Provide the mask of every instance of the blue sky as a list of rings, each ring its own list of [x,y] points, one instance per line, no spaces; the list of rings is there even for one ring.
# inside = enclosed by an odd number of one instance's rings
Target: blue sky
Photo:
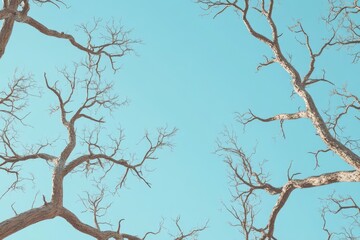
[[[151,189],[131,175],[126,188],[121,190],[118,195],[108,197],[114,202],[107,218],[115,223],[124,217],[123,230],[132,234],[142,235],[146,231],[155,229],[164,217],[166,228],[160,236],[152,239],[169,239],[168,232],[176,233],[171,220],[180,215],[184,230],[201,225],[209,219],[209,228],[201,234],[199,239],[241,239],[239,231],[229,225],[232,220],[222,204],[229,204],[230,196],[228,171],[222,159],[214,153],[217,139],[226,126],[235,130],[244,149],[250,152],[257,145],[256,160],[268,160],[266,167],[275,184],[283,184],[286,179],[286,170],[292,160],[294,168],[305,177],[333,169],[348,169],[341,161],[330,154],[320,163],[321,167],[314,170],[314,158],[307,152],[316,150],[322,144],[308,121],[284,123],[287,138],[283,140],[278,123],[261,124],[255,123],[248,126],[245,132],[235,120],[235,112],[245,112],[250,109],[262,116],[268,116],[283,112],[296,111],[302,103],[298,98],[290,98],[291,87],[288,75],[277,66],[256,72],[256,66],[269,51],[266,47],[249,36],[242,24],[240,17],[230,10],[214,19],[191,0],[173,1],[122,1],[108,0],[101,2],[92,0],[69,3],[70,8],[57,9],[51,6],[33,7],[29,14],[51,28],[70,33],[81,38],[81,32],[76,31],[76,25],[98,18],[119,20],[127,28],[132,30],[131,36],[143,42],[135,46],[136,53],[121,59],[122,69],[115,75],[108,73],[105,78],[115,82],[114,91],[130,100],[130,104],[119,109],[106,119],[106,133],[121,126],[125,131],[127,149],[131,152],[140,151],[142,146],[138,144],[147,129],[152,134],[160,126],[178,127],[179,131],[172,141],[176,145],[172,151],[165,150],[158,154],[159,160],[148,165],[152,170],[145,175],[152,184]],[[21,72],[31,73],[39,88],[44,89],[42,75],[45,71],[51,79],[59,78],[56,69],[80,60],[84,55],[67,42],[45,36],[26,26],[17,24],[5,54],[0,63],[0,78],[9,79],[16,68]],[[327,1],[279,1],[275,7],[275,18],[283,35],[282,42],[285,52],[292,55],[294,65],[304,72],[308,63],[306,49],[300,46],[287,27],[301,20],[305,28],[311,35],[315,46],[320,46],[321,40],[327,36],[326,28],[321,19],[327,12]],[[276,236],[280,239],[320,239],[326,237],[321,230],[320,199],[333,192],[335,185],[316,189],[295,192],[279,216],[276,227]],[[18,127],[19,135],[25,143],[59,136],[63,130],[57,114],[49,116],[48,106],[56,100],[45,91],[41,98],[32,97],[29,108],[30,114],[27,120],[34,128]],[[1,210],[6,218],[13,214],[9,206],[14,202],[19,212],[29,208],[37,191],[49,197],[51,172],[46,165],[35,163],[24,167],[25,172],[34,172],[38,179],[23,192],[12,193],[2,200]],[[8,238],[33,240],[52,239],[92,239],[72,229],[60,218],[34,225]],[[326,68],[328,77],[341,86],[345,83],[359,93],[359,88],[356,82],[356,66],[350,64],[352,59],[339,51],[329,51],[319,63],[319,69]],[[81,212],[80,196],[91,186],[81,175],[72,175],[66,181],[65,204],[74,211]],[[320,85],[311,90],[321,107],[326,108],[331,87]],[[264,209],[259,213],[259,221],[264,223],[276,198],[265,198],[263,202]],[[348,194],[355,191],[355,184],[341,184],[337,188],[340,193]],[[83,214],[81,219],[91,224],[91,216]],[[343,64],[339,68],[339,58]],[[350,131],[360,131],[350,127]],[[39,197],[37,204],[42,204]]]

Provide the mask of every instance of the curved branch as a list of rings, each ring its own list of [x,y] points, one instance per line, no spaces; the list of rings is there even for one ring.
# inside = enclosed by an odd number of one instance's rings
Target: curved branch
[[[114,71],[119,70],[115,65],[116,62],[115,59],[123,57],[126,53],[134,51],[132,50],[131,45],[140,42],[135,40],[128,39],[129,31],[125,31],[121,28],[117,27],[114,25],[106,27],[106,30],[109,35],[108,37],[104,38],[105,42],[98,45],[91,42],[93,37],[92,35],[98,27],[98,22],[95,22],[94,27],[89,30],[87,26],[83,25],[81,27],[88,36],[88,46],[85,46],[76,41],[73,35],[51,29],[47,27],[33,18],[29,16],[22,14],[16,14],[16,21],[25,23],[29,25],[45,35],[52,37],[68,40],[73,46],[80,50],[85,52],[90,55],[98,57],[96,61],[97,69],[99,69],[99,64],[102,56],[107,57],[109,60]],[[116,49],[113,53],[113,49]]]
[[[318,110],[318,109],[312,97],[307,90],[306,90],[299,73],[291,63],[285,58],[279,45],[278,41],[274,41],[274,43],[267,42],[262,36],[260,36],[255,32],[248,28],[250,34],[260,41],[267,43],[273,52],[276,60],[291,77],[294,90],[303,100],[305,104],[306,108],[307,115],[320,137],[323,141],[332,151],[338,155],[347,163],[355,168],[355,169],[360,170],[360,157],[339,141],[331,135],[328,128],[327,128],[326,124]],[[246,18],[246,15],[243,15],[244,23],[246,26],[249,24]],[[273,35],[276,36],[276,29],[273,29]],[[267,18],[272,21],[271,16],[267,14]],[[249,2],[246,0],[243,1],[247,4]]]
[[[8,163],[15,163],[23,161],[25,161],[33,159],[41,159],[52,162],[53,161],[57,158],[56,157],[52,155],[45,153],[37,153],[35,154],[19,156],[4,156],[0,155],[0,159],[4,160],[4,162],[0,164],[0,166],[1,166]]]
[[[73,160],[68,164],[65,167],[63,172],[64,176],[68,174],[72,171],[77,167],[84,163],[92,160],[103,159],[116,164],[119,165],[121,165],[127,168],[134,168],[126,160],[122,159],[116,159],[112,157],[105,154],[93,154],[89,155],[84,155],[77,158]]]
[[[179,233],[178,236],[173,240],[185,240],[189,238],[196,239],[198,234],[203,231],[207,228],[208,222],[205,223],[202,227],[196,228],[195,228],[191,230],[186,233],[183,231],[180,225],[180,217],[177,217],[175,221],[175,224],[177,228]]]
[[[92,236],[97,239],[106,240],[112,238],[116,239],[117,240],[122,240],[122,236],[118,233],[113,231],[102,231],[98,229],[84,223],[80,221],[76,215],[69,210],[65,208],[62,208],[59,212],[59,216],[63,218],[69,223],[77,230],[86,234]]]
[[[308,118],[307,112],[306,111],[302,111],[294,113],[286,113],[280,114],[270,117],[266,118],[262,118],[254,114],[253,113],[250,109],[249,112],[239,115],[238,119],[241,123],[245,125],[255,120],[258,120],[262,122],[270,122],[280,120],[280,121],[289,120],[295,120],[303,118]]]
[[[99,21],[95,22],[94,27],[90,28],[84,25],[81,26],[88,38],[86,45],[79,43],[73,35],[51,29],[28,15],[30,8],[29,0],[11,0],[5,3],[0,13],[0,20],[4,21],[3,25],[0,31],[0,59],[4,53],[12,32],[15,22],[24,23],[30,26],[45,35],[61,39],[67,40],[76,48],[84,52],[93,57],[98,57],[94,63],[96,66],[98,74],[101,70],[100,63],[103,56],[108,59],[113,70],[116,71],[119,69],[116,63],[116,60],[133,51],[132,45],[140,42],[136,40],[131,40],[128,36],[131,31],[125,31],[122,26],[117,26],[112,23],[104,27],[105,33],[101,36],[102,43],[98,44],[93,41],[95,32],[98,28]],[[58,7],[60,3],[66,6],[62,0],[36,0],[33,2],[40,4],[51,3]],[[22,7],[21,11],[17,10]]]
[[[11,0],[8,5],[3,4],[5,8],[4,11],[7,11],[2,13],[2,19],[4,19],[4,21],[0,31],[0,59],[1,59],[5,52],[6,47],[10,38],[14,25],[15,21],[14,14],[16,12],[19,2],[18,0]]]
[[[296,189],[309,188],[317,187],[335,183],[344,182],[360,182],[360,171],[340,171],[338,172],[328,173],[317,176],[314,176],[299,180],[292,180],[283,186],[281,192],[277,201],[273,209],[269,219],[268,226],[268,232],[266,236],[263,236],[263,239],[269,238],[273,236],[276,218],[280,211],[287,201],[292,191]]]
[[[12,218],[11,218],[0,223],[0,239],[3,239],[9,236],[14,233],[19,231],[35,223],[56,217],[56,208],[51,204],[46,204],[41,207],[32,209],[25,212],[17,215]]]

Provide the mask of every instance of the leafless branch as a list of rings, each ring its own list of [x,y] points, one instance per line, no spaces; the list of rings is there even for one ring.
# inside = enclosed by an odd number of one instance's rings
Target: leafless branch
[[[357,17],[360,12],[360,6],[358,0],[347,0],[343,1],[337,0],[329,0],[330,9],[328,16],[324,19],[330,26],[334,26],[338,29],[338,33],[335,40],[330,44],[333,45],[343,47],[345,46],[351,49],[351,53],[353,56],[353,62],[357,62],[359,59],[359,51],[357,47],[360,42],[360,25],[359,21]]]
[[[87,24],[79,25],[87,37],[87,43],[82,43],[78,42],[73,35],[51,29],[30,16],[29,15],[31,9],[29,0],[4,0],[3,8],[0,12],[0,20],[4,20],[4,24],[0,31],[0,59],[4,53],[15,23],[23,23],[29,25],[43,34],[52,37],[67,40],[76,48],[84,52],[89,55],[89,58],[93,58],[98,75],[102,68],[100,65],[102,59],[107,58],[113,70],[115,71],[119,69],[119,64],[116,62],[125,55],[133,51],[132,46],[140,41],[136,40],[133,40],[129,37],[130,31],[124,29],[121,25],[116,23],[113,21],[108,23],[103,26],[100,24],[100,20],[95,20],[92,25]],[[33,2],[40,5],[48,3],[52,4],[60,8],[61,5],[67,6],[62,0],[34,0]]]
[[[105,216],[108,210],[111,206],[111,202],[110,204],[102,205],[102,201],[104,200],[105,193],[105,189],[101,188],[99,194],[94,195],[90,195],[89,191],[84,193],[86,193],[86,198],[80,198],[81,201],[85,209],[83,212],[89,212],[92,214],[94,223],[96,228],[99,230],[101,225],[106,225],[110,226],[112,225],[108,222],[104,222],[99,220],[104,216]]]
[[[329,239],[356,239],[360,237],[359,233],[360,225],[360,209],[357,203],[352,197],[348,196],[347,197],[339,196],[335,197],[332,193],[328,198],[323,201],[327,204],[322,208],[323,229],[327,234]],[[327,223],[330,217],[340,218],[342,223],[346,226],[339,226],[337,231],[335,228],[333,231],[327,227]]]
[[[31,94],[31,91],[34,86],[34,83],[31,76],[19,75],[15,72],[12,80],[8,83],[7,88],[0,91],[0,114],[5,117],[5,116],[13,118],[23,122],[23,121],[27,114],[21,114],[21,111],[25,109],[27,105],[28,96]]]
[[[240,209],[237,208],[233,205],[229,206],[225,206],[226,210],[231,214],[235,221],[235,222],[230,224],[233,226],[239,228],[244,237],[245,240],[258,239],[260,235],[265,233],[266,229],[258,228],[255,227],[255,218],[257,214],[255,207],[258,201],[257,197],[254,193],[250,196],[246,196],[242,195],[238,196],[235,193],[234,198],[234,204],[238,205]]]
[[[275,63],[276,62],[274,58],[271,58],[271,59],[264,55],[265,61],[261,63],[257,66],[257,71],[261,70],[263,67],[269,66]]]
[[[60,9],[61,6],[63,6],[67,7],[66,3],[64,1],[58,0],[33,0],[34,3],[40,5],[40,6],[44,4],[51,4],[55,6]],[[24,4],[29,4],[28,1],[24,1]]]
[[[288,171],[288,182],[280,187],[276,187],[269,183],[269,178],[268,174],[264,173],[262,165],[257,168],[254,168],[254,163],[249,156],[248,157],[238,145],[236,135],[228,131],[225,131],[226,147],[220,141],[218,145],[219,146],[218,153],[223,156],[231,171],[231,175],[230,177],[234,185],[235,192],[233,196],[234,200],[239,200],[243,207],[250,203],[249,199],[254,195],[256,191],[264,191],[273,195],[278,195],[278,199],[270,215],[268,223],[264,228],[257,228],[254,226],[251,228],[242,226],[244,232],[248,232],[248,236],[251,231],[261,232],[262,236],[261,239],[274,239],[274,228],[276,219],[279,213],[286,203],[291,194],[295,189],[310,188],[341,182],[358,182],[360,179],[360,175],[358,171],[342,171],[329,173],[325,173],[321,175],[308,177],[303,179],[293,179],[297,174],[290,176]],[[244,224],[244,214],[239,215],[235,208],[228,208],[233,216]],[[249,224],[248,220],[245,221]]]
[[[309,53],[310,59],[309,67],[308,71],[305,75],[302,80],[304,85],[308,85],[313,84],[319,82],[326,82],[331,84],[331,82],[325,79],[324,73],[322,78],[318,79],[311,79],[312,74],[313,74],[315,69],[316,59],[321,56],[325,49],[332,44],[336,34],[336,32],[334,29],[332,35],[321,47],[318,52],[314,52],[313,48],[310,42],[310,38],[308,34],[305,30],[301,22],[298,21],[297,24],[289,28],[291,31],[297,34],[301,34],[305,40],[304,41],[298,40],[298,42],[302,45],[306,46],[307,49]]]
[[[238,114],[237,119],[244,127],[248,124],[256,120],[263,122],[268,122],[279,121],[282,134],[285,139],[285,132],[283,126],[284,121],[291,120],[295,120],[303,118],[308,118],[307,112],[305,111],[300,111],[296,113],[290,113],[280,114],[267,118],[262,118],[256,115],[250,110],[247,112],[242,114]]]
[[[132,173],[150,186],[150,183],[145,180],[142,169],[148,161],[157,159],[156,153],[163,148],[172,146],[170,139],[176,133],[177,129],[160,128],[154,140],[147,132],[144,138],[148,146],[140,159],[133,159],[127,160],[122,157],[123,153],[122,144],[124,137],[121,129],[117,137],[107,136],[105,145],[100,142],[102,128],[100,126],[105,123],[103,115],[106,111],[111,112],[127,102],[119,102],[119,96],[112,93],[113,85],[107,83],[98,75],[103,73],[98,71],[97,66],[90,60],[80,64],[75,64],[73,72],[63,68],[59,73],[65,79],[51,84],[48,76],[44,74],[45,83],[47,90],[54,95],[58,105],[51,108],[51,113],[59,112],[61,123],[65,128],[68,138],[64,148],[57,154],[52,155],[46,152],[53,142],[47,142],[29,147],[22,146],[22,151],[17,144],[16,130],[12,128],[8,120],[0,136],[0,140],[3,147],[0,152],[0,171],[14,175],[15,181],[4,194],[18,187],[20,182],[26,179],[19,175],[22,163],[26,161],[43,160],[51,163],[53,172],[52,185],[52,194],[49,201],[43,196],[43,206],[26,211],[0,223],[0,238],[2,239],[34,223],[59,216],[63,218],[77,230],[97,239],[117,239],[140,240],[134,235],[121,232],[120,228],[116,231],[101,230],[101,226],[111,224],[102,220],[111,204],[105,204],[105,188],[100,188],[98,194],[93,195],[86,191],[86,197],[81,199],[86,211],[92,214],[95,227],[90,226],[83,222],[72,212],[64,207],[63,200],[64,188],[63,183],[64,179],[69,173],[80,169],[83,165],[87,174],[91,174],[97,166],[104,170],[104,176],[100,177],[99,184],[105,175],[118,166],[124,170],[124,176],[119,180],[118,187],[123,185],[128,173]],[[94,124],[99,127],[84,132],[84,137],[80,137],[76,127],[80,119]],[[148,232],[143,238],[147,236],[157,234],[157,232]],[[79,153],[75,154],[74,149],[78,149]],[[82,145],[77,144],[80,138]]]
[[[331,36],[315,51],[308,33],[300,21],[289,30],[300,36],[299,43],[306,47],[310,59],[309,66],[303,77],[299,70],[291,63],[291,59],[286,58],[280,45],[278,29],[273,17],[274,0],[263,0],[257,1],[241,0],[198,0],[202,7],[207,10],[216,10],[215,16],[222,14],[228,9],[232,9],[242,16],[242,21],[251,36],[268,47],[272,51],[273,56],[266,57],[264,65],[260,63],[259,67],[272,65],[276,62],[289,74],[293,88],[293,93],[298,95],[303,101],[305,110],[290,114],[279,114],[269,118],[262,118],[256,115],[250,110],[246,113],[239,116],[239,120],[244,126],[256,120],[263,122],[279,121],[283,132],[282,123],[287,120],[308,119],[312,124],[317,134],[326,146],[325,149],[313,153],[316,159],[316,163],[318,167],[318,153],[323,152],[333,152],[356,170],[346,172],[342,171],[327,173],[302,179],[294,179],[295,175],[290,176],[288,169],[288,182],[279,188],[270,184],[268,175],[264,173],[262,167],[256,168],[253,161],[243,151],[237,144],[236,137],[233,133],[226,132],[224,137],[226,140],[225,144],[219,144],[219,150],[229,167],[231,172],[235,190],[234,197],[240,200],[240,205],[246,208],[247,199],[253,196],[254,192],[259,190],[272,194],[278,195],[278,199],[271,212],[267,226],[262,228],[261,239],[274,239],[274,228],[277,215],[286,203],[292,191],[296,189],[315,187],[340,182],[359,182],[360,156],[353,151],[357,147],[356,140],[348,138],[342,141],[334,130],[338,127],[339,120],[351,110],[358,110],[359,105],[355,95],[347,94],[340,95],[346,100],[340,110],[331,121],[324,121],[312,96],[307,90],[307,86],[320,82],[333,83],[326,79],[324,70],[322,77],[314,77],[317,59],[322,56],[325,49],[333,46],[356,45],[359,41],[359,26],[356,22],[360,9],[357,0],[351,1],[329,0],[331,8],[327,20],[331,27]],[[265,27],[270,29],[271,35],[266,31],[261,32],[256,30],[253,16],[258,16],[266,21]],[[237,212],[230,208],[232,216],[244,223],[245,214],[237,215]],[[245,235],[251,228],[245,228]],[[339,26],[333,26],[336,21]],[[344,33],[348,35],[340,37]]]
[[[335,136],[338,136],[338,131],[336,130],[342,130],[342,128],[340,124],[341,119],[345,117],[345,116],[349,116],[350,111],[354,111],[356,114],[360,109],[360,98],[353,94],[348,92],[349,91],[345,88],[341,89],[336,89],[333,91],[333,95],[340,97],[342,104],[337,107],[337,111],[336,113],[332,115],[328,115],[329,117],[327,124],[328,128],[332,131]]]
[[[199,233],[203,231],[207,228],[208,222],[206,222],[203,226],[196,228],[193,229],[187,232],[184,232],[181,227],[180,222],[180,217],[177,217],[175,221],[175,224],[179,233],[175,235],[171,234],[170,234],[173,238],[174,236],[174,240],[185,240],[190,239],[197,240],[198,238]]]

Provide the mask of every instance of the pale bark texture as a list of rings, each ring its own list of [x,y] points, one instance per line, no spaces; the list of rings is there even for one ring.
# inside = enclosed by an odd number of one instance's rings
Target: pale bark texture
[[[52,37],[63,39],[71,44],[79,50],[84,52],[93,58],[97,71],[100,71],[100,64],[103,58],[108,59],[110,65],[115,72],[120,67],[116,65],[116,60],[133,51],[132,46],[139,41],[128,38],[130,31],[125,30],[122,26],[118,26],[115,24],[101,26],[101,21],[95,20],[92,26],[83,25],[79,26],[87,37],[87,42],[83,43],[78,42],[73,35],[60,31],[49,28],[44,24],[31,17],[31,4],[51,4],[59,7],[67,7],[65,2],[58,0],[36,0],[32,1],[26,0],[4,0],[2,9],[0,11],[0,18],[3,22],[0,32],[0,60],[5,53],[7,45],[11,37],[13,30],[14,24],[26,24],[34,28],[42,34]],[[102,42],[97,41],[93,36],[100,28],[103,32]]]
[[[301,189],[318,187],[341,182],[360,182],[360,172],[359,141],[355,138],[344,138],[340,136],[340,121],[346,117],[355,118],[348,112],[360,110],[359,98],[345,89],[335,89],[334,94],[342,99],[343,105],[339,106],[333,114],[322,113],[312,95],[308,90],[309,86],[322,84],[335,85],[324,77],[317,77],[317,61],[327,49],[334,47],[340,49],[344,46],[348,46],[347,50],[351,48],[355,63],[358,59],[360,51],[356,51],[360,35],[358,18],[360,13],[360,6],[358,1],[345,1],[329,0],[329,16],[324,19],[324,25],[329,25],[329,36],[316,51],[312,44],[311,38],[300,21],[289,29],[294,35],[304,49],[308,53],[309,61],[305,75],[291,63],[291,58],[287,57],[281,46],[281,39],[284,29],[278,30],[278,26],[274,18],[276,0],[261,0],[257,1],[247,0],[220,0],[216,1],[210,0],[198,0],[197,2],[206,10],[213,14],[214,18],[233,10],[241,17],[242,23],[254,40],[266,45],[271,52],[271,56],[265,56],[265,62],[258,64],[258,70],[277,64],[286,72],[291,79],[293,93],[302,99],[303,105],[297,112],[276,114],[270,117],[260,117],[251,110],[238,116],[239,122],[245,125],[255,122],[270,122],[279,121],[284,138],[285,134],[283,127],[284,121],[293,121],[304,119],[310,121],[318,136],[327,147],[311,153],[316,157],[316,167],[319,167],[318,159],[320,154],[330,152],[334,153],[350,166],[352,170],[331,172],[305,178],[298,178],[298,174],[288,174],[287,183],[282,186],[276,186],[271,183],[269,176],[262,166],[257,167],[253,159],[245,153],[238,144],[236,134],[227,130],[225,134],[225,140],[220,140],[218,153],[224,157],[231,170],[231,178],[234,183],[234,202],[238,202],[241,210],[232,206],[226,208],[236,220],[235,226],[239,227],[246,239],[276,239],[276,219],[287,202],[292,192]],[[269,216],[266,226],[257,227],[255,223],[256,212],[253,208],[258,207],[257,194],[260,191],[279,197]],[[325,221],[323,230],[328,233],[329,239],[334,239],[346,235],[346,239],[354,239],[354,235],[348,234],[333,234],[326,226]],[[270,29],[270,33],[258,31],[259,26],[260,18],[264,28]],[[353,209],[355,209],[355,203],[352,203]]]
[[[143,239],[130,234],[120,232],[120,223],[117,231],[101,230],[103,223],[99,219],[104,216],[109,206],[103,206],[101,202],[104,197],[104,188],[99,187],[101,194],[97,196],[88,195],[86,201],[93,204],[84,205],[88,212],[93,213],[94,227],[81,221],[76,215],[64,206],[64,179],[71,173],[75,171],[84,171],[90,175],[97,168],[104,170],[104,174],[98,181],[100,187],[102,179],[109,173],[117,168],[123,168],[123,175],[117,179],[116,189],[122,187],[129,173],[134,175],[150,186],[143,176],[142,168],[148,161],[157,159],[155,152],[165,147],[171,147],[170,138],[176,133],[176,129],[169,129],[163,128],[158,130],[158,134],[155,140],[147,133],[145,137],[148,147],[137,162],[132,159],[125,159],[121,157],[123,134],[121,130],[116,138],[111,136],[112,144],[102,146],[98,141],[101,133],[95,128],[89,135],[79,138],[79,132],[76,127],[80,119],[98,124],[105,124],[103,116],[94,116],[93,110],[101,111],[106,110],[112,111],[126,102],[119,102],[118,96],[111,93],[112,85],[102,81],[93,61],[74,66],[73,72],[61,71],[67,89],[61,89],[57,87],[57,83],[52,83],[44,73],[45,86],[53,95],[57,103],[51,110],[52,113],[60,111],[60,121],[67,133],[68,138],[64,147],[58,155],[53,155],[49,147],[52,143],[37,145],[29,149],[20,150],[13,144],[17,142],[16,131],[12,126],[24,120],[16,116],[18,111],[25,107],[22,103],[24,96],[23,91],[30,85],[22,85],[23,78],[16,79],[10,86],[9,94],[5,94],[6,98],[1,99],[6,112],[10,119],[6,122],[1,134],[1,141],[3,145],[0,156],[0,169],[16,176],[14,182],[2,196],[13,189],[23,180],[20,165],[25,162],[39,160],[45,161],[52,166],[52,193],[49,199],[43,196],[43,206],[36,208],[32,208],[20,214],[15,212],[15,216],[0,223],[0,239],[3,239],[33,224],[56,217],[62,217],[77,230],[98,239]],[[77,108],[68,106],[79,100],[73,97],[77,95],[84,96]],[[73,157],[74,151],[87,149],[83,154]],[[85,73],[84,80],[80,80],[79,72]],[[16,99],[10,102],[15,106],[5,104],[8,99]],[[81,146],[87,146],[78,148],[80,138]],[[15,84],[20,84],[21,88]]]
[[[21,144],[21,136],[18,136],[17,125],[26,126],[27,107],[35,84],[31,77],[15,73],[13,79],[0,94],[0,119],[2,128],[0,134],[0,171],[6,173],[9,179],[14,179],[4,192],[0,192],[0,200],[10,191],[22,188],[21,183],[33,180],[23,176],[22,164],[37,161],[44,161],[52,172],[52,187],[51,196],[42,196],[43,202],[40,207],[34,207],[37,194],[30,209],[20,213],[12,206],[14,216],[0,222],[0,239],[4,239],[13,234],[36,223],[58,217],[67,221],[75,230],[100,240],[113,239],[142,240],[159,233],[162,228],[160,224],[158,231],[149,231],[140,237],[134,234],[124,233],[121,228],[121,223],[124,219],[119,220],[116,230],[104,230],[112,224],[102,220],[112,204],[103,204],[108,189],[103,185],[104,179],[114,171],[117,178],[112,180],[115,186],[110,193],[115,193],[124,185],[128,175],[133,175],[150,187],[150,183],[144,177],[145,167],[149,162],[157,159],[156,153],[161,149],[172,147],[171,138],[176,134],[177,128],[158,128],[155,135],[146,132],[141,141],[145,146],[142,153],[124,155],[123,143],[124,139],[123,130],[118,130],[116,136],[106,136],[107,145],[100,144],[102,126],[105,122],[103,114],[109,113],[128,102],[120,101],[120,97],[112,92],[114,84],[102,81],[102,75],[106,68],[106,63],[115,72],[119,67],[119,59],[133,51],[132,46],[140,41],[130,39],[128,31],[112,22],[103,26],[101,21],[95,20],[92,25],[79,25],[85,37],[84,43],[77,41],[76,37],[60,30],[51,29],[31,16],[31,6],[51,5],[60,9],[67,6],[64,0],[3,0],[0,16],[2,23],[0,30],[0,59],[6,54],[12,54],[6,52],[7,45],[11,39],[15,24],[26,24],[35,29],[41,34],[54,38],[63,39],[65,44],[70,43],[77,50],[82,51],[85,55],[85,60],[78,64],[74,64],[72,70],[63,69],[58,71],[62,79],[58,82],[44,72],[43,79],[43,89],[52,95],[51,113],[58,113],[60,117],[59,122],[65,132],[67,137],[61,140],[48,141],[40,144],[34,143],[29,147]],[[86,191],[86,197],[81,199],[86,212],[93,214],[92,223],[85,223],[72,211],[70,206],[64,206],[64,180],[73,172],[84,172],[85,181],[95,181],[100,194],[93,195]],[[176,225],[180,231],[179,235],[174,236],[175,239],[195,239],[197,234],[206,228],[206,226],[185,233],[181,231],[180,225],[176,221]],[[58,143],[62,146],[67,142],[58,154],[51,150],[51,146]],[[86,126],[94,127],[83,132],[79,131]],[[96,37],[101,30],[100,39]]]

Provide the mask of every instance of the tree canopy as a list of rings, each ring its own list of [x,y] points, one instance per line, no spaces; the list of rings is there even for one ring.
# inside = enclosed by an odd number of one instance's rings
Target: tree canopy
[[[105,1],[101,4],[48,0],[4,0],[0,15],[2,26],[0,32],[0,144],[0,207],[3,214],[0,220],[0,238],[17,239],[142,239],[353,239],[359,238],[357,185],[360,177],[358,113],[360,106],[357,74],[359,33],[359,1],[308,1],[290,2],[270,0],[215,1],[209,0],[167,2],[143,0],[136,2]]]

